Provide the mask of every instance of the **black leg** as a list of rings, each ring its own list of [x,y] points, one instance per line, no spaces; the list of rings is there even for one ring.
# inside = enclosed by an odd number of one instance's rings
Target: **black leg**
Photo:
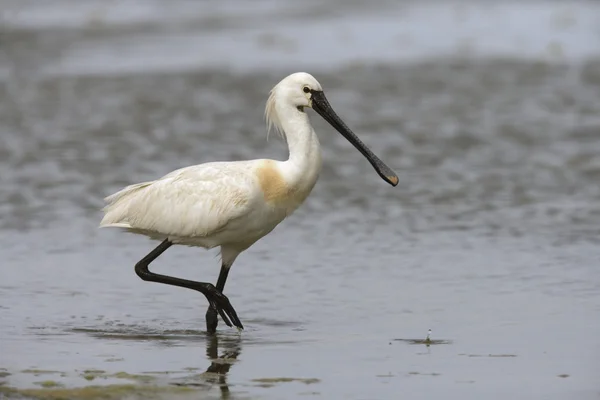
[[[135,271],[140,278],[146,281],[150,281],[187,288],[198,291],[205,295],[211,307],[215,309],[221,316],[228,326],[232,326],[232,322],[237,327],[243,329],[241,322],[226,296],[211,283],[199,282],[153,273],[149,271],[148,266],[153,261],[171,246],[172,244],[169,240],[165,240],[135,265]]]
[[[212,305],[208,307],[206,314],[207,333],[215,333],[218,323],[217,311]],[[229,271],[231,266],[229,266],[222,264],[219,276],[216,287],[217,290],[222,293],[228,276]]]

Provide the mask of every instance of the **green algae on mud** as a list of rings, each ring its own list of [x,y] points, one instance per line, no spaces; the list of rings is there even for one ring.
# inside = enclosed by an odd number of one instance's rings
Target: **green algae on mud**
[[[2,378],[6,378],[11,375],[6,369],[2,368],[0,368],[0,388],[8,382]]]
[[[52,380],[46,380],[44,381],[38,382],[34,382],[34,384],[38,385],[44,388],[55,388],[64,386],[60,383]]]
[[[61,374],[62,372],[54,370],[47,370],[30,368],[29,369],[25,369],[20,372],[23,373],[28,374],[32,374],[35,376],[51,374]]]
[[[65,386],[61,383],[55,381],[49,380],[45,381],[37,382],[33,382],[34,385],[38,385],[44,388],[52,388],[61,387]]]
[[[110,374],[105,371],[101,370],[92,370],[85,370],[80,376],[88,381],[92,381],[98,378],[102,378],[107,379],[107,378],[126,379],[142,383],[148,383],[156,379],[156,377],[151,375],[141,374],[133,374],[121,371],[116,373]]]
[[[110,377],[121,379],[127,379],[139,382],[146,383],[147,383],[156,379],[156,377],[154,376],[138,374],[132,374],[124,372],[120,372],[107,376]]]
[[[251,380],[255,382],[266,383],[272,383],[293,382],[299,382],[307,384],[311,384],[320,382],[320,379],[314,378],[300,378],[280,377],[277,377],[273,378],[259,378],[253,379]]]
[[[109,400],[126,398],[131,399],[158,399],[162,398],[177,399],[183,399],[197,397],[198,393],[195,389],[187,387],[177,386],[164,386],[136,385],[131,384],[127,385],[92,386],[73,388],[53,388],[31,389],[22,389],[0,386],[0,398],[4,396],[11,397],[26,397],[38,400],[48,400],[71,399],[94,400],[96,399]]]
[[[310,384],[319,383],[321,379],[313,378],[302,378],[280,377],[276,377],[272,378],[260,378],[252,379],[252,382],[256,382],[258,386],[267,388],[275,386],[275,384],[279,383],[283,383],[296,382],[303,383],[308,385]]]

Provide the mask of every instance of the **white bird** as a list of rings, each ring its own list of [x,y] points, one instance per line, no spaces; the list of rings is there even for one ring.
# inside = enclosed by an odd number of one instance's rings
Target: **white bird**
[[[230,269],[238,255],[272,230],[303,203],[315,185],[321,169],[321,154],[319,141],[305,111],[306,106],[312,108],[353,144],[367,159],[383,179],[393,186],[398,184],[398,176],[365,146],[342,121],[331,108],[318,81],[312,75],[300,72],[287,76],[272,89],[266,104],[265,115],[269,130],[274,128],[286,139],[289,149],[288,161],[264,159],[232,162],[214,162],[178,169],[157,180],[131,185],[105,199],[106,205],[100,227],[116,227],[163,242],[136,264],[135,271],[141,279],[197,290],[205,295],[210,305],[206,314],[207,332],[215,333],[218,322],[217,311],[228,326],[244,327],[228,299],[222,292]],[[173,244],[211,248],[220,247],[222,261],[217,286],[149,272],[148,265]]]

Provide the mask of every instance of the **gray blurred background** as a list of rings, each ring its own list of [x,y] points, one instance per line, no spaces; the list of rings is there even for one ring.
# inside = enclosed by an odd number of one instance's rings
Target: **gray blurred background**
[[[302,209],[238,259],[225,290],[247,329],[240,339],[221,323],[221,340],[241,353],[228,375],[229,398],[397,398],[401,393],[410,398],[599,398],[600,277],[600,4],[596,1],[302,1],[0,0],[0,369],[7,373],[0,394],[40,387],[32,368],[59,371],[58,383],[68,388],[90,384],[80,374],[86,368],[135,374],[160,370],[209,396],[221,397],[225,386],[188,371],[206,370],[204,327],[205,299],[193,293],[140,281],[132,266],[155,245],[147,239],[96,228],[101,217],[102,198],[130,183],[155,179],[179,167],[211,161],[286,157],[285,144],[273,135],[267,142],[263,111],[269,89],[291,72],[308,71],[320,81],[337,113],[401,178],[395,189],[382,182],[361,155],[328,125],[309,112],[323,146],[324,166],[320,181]],[[214,252],[178,247],[157,261],[156,271],[197,280],[215,281],[219,267]],[[423,338],[430,327],[440,346],[411,345],[411,338]],[[280,376],[317,379],[313,383],[263,381]]]

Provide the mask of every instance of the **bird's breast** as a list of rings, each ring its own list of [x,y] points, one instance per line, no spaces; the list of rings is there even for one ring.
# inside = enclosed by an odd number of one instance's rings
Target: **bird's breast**
[[[314,178],[308,173],[303,175],[303,179],[287,180],[278,167],[276,161],[270,160],[266,160],[257,169],[256,174],[258,179],[259,185],[266,203],[277,208],[284,208],[288,211],[288,215],[296,209],[308,196],[312,190],[316,182],[316,174]]]

